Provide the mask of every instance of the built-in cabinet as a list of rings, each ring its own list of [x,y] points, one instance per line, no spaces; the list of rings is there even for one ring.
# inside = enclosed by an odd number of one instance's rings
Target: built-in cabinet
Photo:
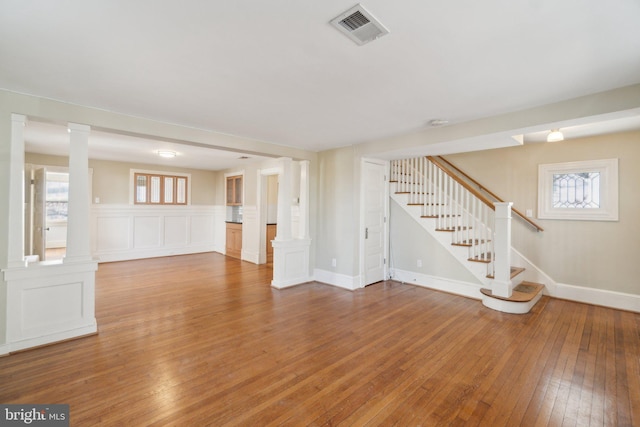
[[[227,223],[226,232],[226,255],[231,257],[241,259],[242,241],[242,223]]]
[[[229,206],[237,206],[242,205],[243,176],[231,176],[226,178],[226,204]]]
[[[243,175],[231,176],[226,178],[226,204],[231,211],[228,210],[226,232],[226,255],[235,258],[241,259],[242,241],[242,221],[237,219],[241,217],[241,212],[243,200]]]

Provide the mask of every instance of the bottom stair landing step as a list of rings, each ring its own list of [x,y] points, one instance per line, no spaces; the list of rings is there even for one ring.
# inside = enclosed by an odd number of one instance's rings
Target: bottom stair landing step
[[[507,298],[493,295],[491,289],[482,288],[481,292],[483,295],[482,301],[485,306],[492,309],[504,312],[516,314],[523,314],[528,313],[541,297],[544,288],[544,284],[523,281],[520,284],[513,288],[511,297]]]

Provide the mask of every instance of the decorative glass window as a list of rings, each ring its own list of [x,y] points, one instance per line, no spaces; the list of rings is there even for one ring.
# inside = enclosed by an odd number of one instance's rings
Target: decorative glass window
[[[607,221],[618,221],[618,159],[599,160],[539,165],[538,218],[543,219],[594,220]]]
[[[134,187],[134,196],[133,201],[136,204],[187,205],[187,199],[189,180],[189,176],[184,176],[168,175],[154,172],[132,171]]]
[[[600,208],[600,172],[580,172],[576,173],[569,173],[553,174],[553,208],[572,208],[579,209]]]

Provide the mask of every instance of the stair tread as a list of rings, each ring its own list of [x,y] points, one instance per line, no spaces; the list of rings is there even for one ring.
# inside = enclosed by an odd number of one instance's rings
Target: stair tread
[[[471,227],[462,226],[458,226],[456,227],[437,228],[436,229],[435,231],[450,232],[452,232],[458,230],[458,231],[470,229]]]
[[[538,283],[524,281],[512,289],[512,297],[506,298],[493,295],[491,290],[486,288],[481,288],[481,293],[487,296],[498,299],[507,301],[516,302],[528,302],[534,299],[539,293],[543,291],[545,285]]]
[[[474,262],[489,263],[490,263],[492,258],[492,254],[490,253],[488,254],[483,254],[473,257],[468,258],[468,261]]]
[[[491,241],[492,240],[475,239],[470,241],[469,240],[465,240],[458,242],[451,243],[451,245],[456,246],[470,247],[476,245],[483,244]]]
[[[527,269],[519,267],[513,267],[513,265],[510,269],[510,278],[512,279],[519,274],[525,271]],[[492,279],[496,277],[492,274],[488,275],[485,277]]]

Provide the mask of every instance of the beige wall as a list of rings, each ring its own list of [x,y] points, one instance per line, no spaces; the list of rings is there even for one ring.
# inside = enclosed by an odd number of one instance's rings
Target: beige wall
[[[449,252],[421,225],[416,221],[400,206],[393,199],[390,203],[390,216],[389,255],[391,268],[459,281],[478,284],[479,282],[469,270],[461,265],[459,261]],[[421,261],[422,267],[417,267],[417,260]]]
[[[318,223],[316,268],[349,276],[359,275],[358,256],[358,229],[359,215],[358,210],[359,192],[354,172],[356,162],[353,147],[347,147],[320,152],[318,156],[319,171],[318,208]],[[337,262],[336,267],[332,267],[331,261],[334,257]]]
[[[592,221],[536,220],[546,231],[537,233],[516,219],[513,225],[513,246],[559,283],[616,291],[640,295],[640,262],[636,259],[640,251],[640,193],[637,188],[640,183],[640,132],[636,131],[553,143],[526,144],[522,146],[446,156],[449,160],[504,199],[514,202],[514,206],[520,210],[531,209],[537,214],[537,176],[539,164],[614,158],[619,158],[619,222]]]
[[[93,169],[93,179],[92,198],[99,197],[101,204],[128,204],[130,191],[130,169],[137,169],[171,173],[174,172],[191,174],[191,205],[213,205],[216,200],[216,172],[209,171],[135,163],[128,163],[100,160],[89,160],[89,167]],[[64,157],[45,155],[33,153],[25,153],[25,162],[38,165],[68,166],[68,159]]]

